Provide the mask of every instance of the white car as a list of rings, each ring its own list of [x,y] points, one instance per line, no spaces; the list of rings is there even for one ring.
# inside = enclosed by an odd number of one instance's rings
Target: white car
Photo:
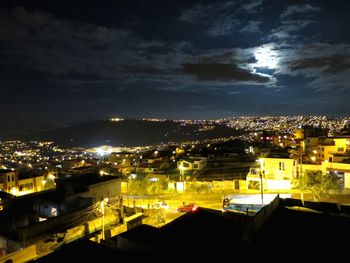
[[[168,209],[169,207],[169,205],[167,203],[163,202],[157,202],[151,206],[153,207],[151,208],[158,209],[162,208],[164,209]]]

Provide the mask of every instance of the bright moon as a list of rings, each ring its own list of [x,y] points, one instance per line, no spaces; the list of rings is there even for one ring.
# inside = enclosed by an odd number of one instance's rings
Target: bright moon
[[[254,63],[254,68],[261,68],[276,69],[278,65],[278,56],[277,52],[274,48],[273,44],[267,44],[257,48],[254,50],[254,54],[256,61],[255,65]]]

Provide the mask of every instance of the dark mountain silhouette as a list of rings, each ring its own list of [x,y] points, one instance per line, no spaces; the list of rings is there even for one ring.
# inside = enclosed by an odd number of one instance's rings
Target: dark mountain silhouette
[[[154,145],[171,142],[178,143],[178,142],[222,138],[239,135],[244,131],[235,130],[223,125],[215,124],[210,124],[211,129],[203,129],[204,124],[184,124],[180,122],[168,120],[166,121],[158,121],[140,120],[126,119],[126,120],[114,122],[110,121],[99,121],[81,124],[63,128],[59,128],[31,134],[23,139],[30,140],[44,140],[53,141],[59,145],[69,147],[91,147],[103,145],[120,146],[139,146]]]

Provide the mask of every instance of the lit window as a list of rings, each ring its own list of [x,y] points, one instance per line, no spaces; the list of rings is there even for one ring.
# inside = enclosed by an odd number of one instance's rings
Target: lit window
[[[279,170],[285,170],[285,166],[284,162],[279,162]]]

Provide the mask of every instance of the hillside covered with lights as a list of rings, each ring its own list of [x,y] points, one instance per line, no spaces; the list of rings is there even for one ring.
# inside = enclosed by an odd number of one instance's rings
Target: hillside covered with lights
[[[111,119],[111,120],[91,122],[68,127],[49,130],[32,134],[27,138],[31,140],[36,140],[53,141],[58,144],[63,146],[88,147],[92,147],[100,145],[106,145],[130,147],[135,146],[156,145],[164,143],[178,143],[192,141],[198,141],[222,138],[226,138],[239,135],[244,131],[237,130],[221,124],[195,121],[191,122],[163,120],[157,120]]]

